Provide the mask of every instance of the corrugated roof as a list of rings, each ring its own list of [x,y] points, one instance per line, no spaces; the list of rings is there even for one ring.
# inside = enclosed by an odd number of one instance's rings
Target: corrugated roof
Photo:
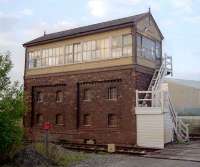
[[[55,39],[58,39],[66,37],[75,35],[84,33],[98,30],[110,27],[112,27],[125,24],[132,23],[136,22],[140,20],[144,17],[148,15],[150,13],[144,13],[140,14],[132,16],[119,19],[108,21],[96,24],[80,27],[64,31],[62,31],[54,33],[48,34],[41,36],[40,37],[30,41],[23,44],[23,46],[33,45],[37,43],[38,43]]]

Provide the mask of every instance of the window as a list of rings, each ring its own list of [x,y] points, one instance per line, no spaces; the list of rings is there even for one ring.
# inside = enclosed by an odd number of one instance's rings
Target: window
[[[155,53],[156,55],[155,48],[155,42],[145,37],[143,37],[142,40],[143,54],[144,57],[152,60],[155,60]]]
[[[90,114],[84,114],[83,118],[83,122],[84,126],[88,126],[91,125],[91,118]]]
[[[157,41],[152,40],[141,35],[137,35],[137,54],[138,56],[142,56],[146,58],[151,60],[155,60],[155,58],[160,58],[161,56],[161,43]]]
[[[39,50],[37,51],[33,51],[28,53],[29,59],[29,68],[36,68],[41,66],[41,51]]]
[[[36,95],[36,101],[39,102],[43,102],[43,94],[41,92],[37,92]]]
[[[143,51],[142,46],[142,36],[141,35],[137,35],[137,56],[142,56],[142,49]]]
[[[34,68],[33,63],[33,59],[34,55],[33,57],[33,52],[29,52],[28,55],[28,61],[29,59],[28,64],[29,69]]]
[[[96,42],[94,41],[86,41],[88,42],[84,42],[83,45],[83,61],[91,61],[91,60],[96,58]]]
[[[50,66],[54,66],[55,64],[55,58],[53,54],[53,49],[51,48],[49,48],[48,51],[49,60],[48,65]]]
[[[29,69],[45,67],[59,66],[60,65],[76,63],[89,62],[95,60],[104,59],[117,58],[123,56],[131,56],[132,50],[132,37],[131,33],[126,35],[121,35],[113,37],[109,37],[101,39],[94,40],[77,43],[74,43],[57,47],[51,47],[40,49],[34,51],[30,51],[26,54],[28,58],[26,63]],[[155,45],[156,49],[154,49],[153,54],[154,52],[159,55],[160,46],[159,43]],[[150,52],[148,49],[148,53]]]
[[[117,118],[115,114],[108,114],[108,127],[117,127]]]
[[[123,56],[131,56],[132,54],[132,35],[130,34],[126,35],[123,35]]]
[[[81,45],[79,42],[78,44],[74,44],[73,46],[74,56],[74,62],[78,63],[82,62],[82,52]]]
[[[90,101],[92,98],[91,90],[89,89],[84,89],[83,99],[86,101]]]
[[[56,117],[56,125],[63,125],[64,121],[63,120],[63,116],[61,114],[57,114]]]
[[[112,58],[115,58],[123,56],[122,55],[122,36],[115,36],[117,37],[113,37],[112,40]]]
[[[98,40],[97,41],[96,57],[98,59],[103,59],[110,58],[109,45],[109,38],[107,38]]]
[[[42,114],[37,114],[36,117],[36,122],[38,125],[42,125],[44,121],[43,116]]]
[[[108,99],[111,100],[116,100],[117,98],[117,88],[115,87],[112,87],[108,88]]]
[[[66,53],[65,58],[65,64],[70,64],[74,62],[73,57],[73,45],[67,45],[65,49],[65,55]]]
[[[161,59],[161,53],[162,55],[161,46],[161,42],[158,42],[157,40],[156,45],[156,59]]]
[[[48,66],[49,62],[48,64],[48,49],[43,49],[42,54],[42,67],[44,67]]]
[[[57,64],[62,65],[64,64],[64,47],[55,48],[57,49],[57,51],[56,56],[58,60],[57,59]]]
[[[63,100],[63,95],[62,91],[57,91],[56,94],[56,102],[62,102]]]

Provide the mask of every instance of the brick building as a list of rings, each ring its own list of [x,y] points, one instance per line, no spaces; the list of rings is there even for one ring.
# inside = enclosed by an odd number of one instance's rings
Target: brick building
[[[42,126],[45,121],[51,122],[54,125],[50,131],[52,139],[57,140],[63,139],[75,143],[83,143],[91,139],[98,144],[109,144],[107,143],[134,145],[137,143],[136,116],[135,112],[136,98],[136,90],[147,90],[154,72],[161,64],[162,41],[163,37],[152,15],[148,12],[133,16],[68,30],[51,34],[47,34],[24,44],[26,51],[24,80],[25,98],[28,105],[28,111],[24,118],[24,125],[27,132],[27,136],[31,137],[28,130],[32,129],[35,138],[40,138],[43,132]]]

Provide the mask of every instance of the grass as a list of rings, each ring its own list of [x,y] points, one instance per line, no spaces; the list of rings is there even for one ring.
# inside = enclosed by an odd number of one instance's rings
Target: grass
[[[61,147],[54,144],[49,144],[49,153],[48,158],[52,160],[57,164],[60,166],[67,166],[73,163],[76,163],[82,160],[84,160],[88,158],[88,157],[85,153],[81,152],[77,152],[67,151]],[[41,154],[46,156],[45,148],[43,143],[36,143],[34,146],[37,151]]]

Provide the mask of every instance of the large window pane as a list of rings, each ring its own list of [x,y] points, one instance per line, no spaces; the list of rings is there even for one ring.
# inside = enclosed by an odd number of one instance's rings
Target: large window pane
[[[105,39],[97,40],[97,44],[96,57],[98,59],[105,59],[110,58],[109,47],[109,39],[107,38]]]
[[[49,61],[48,65],[51,66],[55,65],[55,57],[53,55],[53,50],[54,49],[50,48],[48,50]]]
[[[64,63],[64,47],[59,47],[59,65],[63,65]]]
[[[41,67],[41,62],[42,64],[41,60],[42,62],[41,55],[41,51],[39,50],[35,51],[32,51],[28,53],[28,67],[31,68],[36,68]]]
[[[137,56],[142,56],[142,36],[141,35],[137,35]]]
[[[96,42],[94,41],[86,41],[88,42],[84,42],[83,45],[83,61],[92,61],[90,60],[97,58],[95,56],[96,46]]]
[[[55,63],[57,65],[59,65],[59,58],[60,52],[59,48],[55,48],[54,47],[53,52],[55,56],[55,60],[56,58]]]
[[[112,58],[115,58],[123,56],[122,55],[122,36],[116,36],[118,37],[113,37],[112,40]]]
[[[73,45],[67,45],[65,51],[65,64],[69,64],[73,63],[74,59],[73,61]]]
[[[144,57],[152,60],[155,60],[155,42],[154,41],[144,37],[142,39],[143,53]]]
[[[159,53],[160,51],[158,50],[161,50],[161,45],[156,46],[156,41],[150,39],[140,35],[137,35],[137,56],[142,56],[146,58],[151,60],[155,60],[157,53],[159,57]]]
[[[131,56],[132,54],[132,35],[130,34],[128,35],[123,35],[123,56]]]
[[[160,59],[161,57],[162,52],[161,49],[161,42],[158,42],[157,40],[156,45],[156,59]]]
[[[73,45],[74,49],[73,47],[74,51],[74,61],[75,63],[79,63],[82,62],[82,53],[81,44],[79,43],[77,44],[75,44]]]

